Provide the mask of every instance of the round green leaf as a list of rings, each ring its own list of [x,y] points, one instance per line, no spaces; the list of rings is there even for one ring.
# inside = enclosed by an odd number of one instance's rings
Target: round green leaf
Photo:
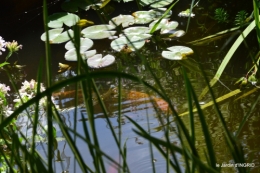
[[[183,46],[173,46],[166,49],[171,50],[169,51],[163,51],[162,54],[163,57],[170,60],[179,60],[186,59],[187,57],[187,55],[193,54],[193,50],[191,48]]]
[[[77,15],[69,13],[56,13],[48,17],[48,26],[52,28],[58,28],[62,27],[63,23],[68,26],[70,27],[76,24],[80,19]]]
[[[181,56],[183,55],[179,52],[164,51],[163,50],[162,55],[163,57],[170,60],[181,60],[187,58],[185,56]]]
[[[70,61],[75,61],[79,60],[77,58],[76,50],[74,49],[76,48],[72,49],[66,52],[65,55],[65,60]],[[89,51],[84,51],[80,52],[81,56],[83,60],[87,59],[95,55],[96,54],[96,50],[91,50]]]
[[[114,63],[115,61],[115,57],[111,55],[106,55],[106,56],[102,58],[102,55],[101,54],[97,54],[92,57],[87,59],[87,63],[89,67],[94,68],[99,68],[106,67]]]
[[[114,50],[119,52],[125,49],[131,50],[132,51],[136,51],[134,50],[139,49],[143,47],[145,43],[145,39],[142,38],[137,36],[129,36],[128,40],[126,37],[121,37],[112,41],[111,44],[112,49],[114,49]]]
[[[115,31],[108,31],[115,28],[115,26],[109,25],[94,25],[96,26],[91,26],[86,28],[81,31],[81,33],[82,33],[84,37],[92,39],[102,39],[107,38],[112,36],[117,32]]]
[[[62,32],[63,30],[63,28],[56,28],[58,29],[53,29],[48,31],[49,35],[49,40],[51,44],[57,44],[65,42],[69,40],[70,39],[69,34],[72,38],[74,33],[72,30],[70,30]],[[46,41],[46,32],[41,35],[41,39],[42,41]]]
[[[109,21],[109,25],[116,26],[118,26],[122,24],[122,27],[128,27],[129,25],[133,25],[135,21],[134,22],[134,17],[130,15],[120,15],[118,16],[113,18]]]
[[[88,38],[80,38],[80,49],[81,51],[85,51],[91,48],[93,45],[94,44],[92,40]],[[69,42],[65,44],[65,48],[68,50],[75,48],[73,43],[74,42],[70,41]]]
[[[123,30],[124,33],[127,34],[131,34],[135,35],[149,33],[149,28],[147,27],[130,27],[128,28]]]

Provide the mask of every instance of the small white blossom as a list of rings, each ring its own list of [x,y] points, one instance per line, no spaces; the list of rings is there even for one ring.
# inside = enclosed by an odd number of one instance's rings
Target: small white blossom
[[[5,49],[6,43],[4,39],[0,36],[0,54],[1,56],[3,51],[4,53]],[[1,51],[2,51],[2,52],[1,53]]]
[[[0,92],[1,92],[6,95],[8,95],[8,93],[6,92],[10,91],[10,87],[5,85],[6,84],[1,84],[0,82]]]
[[[32,79],[30,82],[26,80],[21,84],[23,84],[20,90],[19,91],[21,97],[23,101],[23,102],[27,102],[27,101],[35,96],[36,96],[37,88],[37,83],[36,81]],[[21,102],[22,104],[20,97],[17,95],[16,99],[13,100],[13,102],[19,103],[17,104],[15,105],[17,106],[21,105]],[[40,100],[39,104],[40,106],[44,106],[46,101],[46,98],[44,98]],[[42,83],[40,86],[40,92],[42,92],[46,89],[45,88]]]

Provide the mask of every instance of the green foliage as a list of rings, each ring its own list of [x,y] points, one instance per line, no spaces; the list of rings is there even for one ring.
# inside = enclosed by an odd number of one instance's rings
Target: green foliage
[[[222,8],[217,8],[215,11],[214,19],[219,23],[228,23],[229,21],[229,16],[226,10]]]
[[[245,10],[241,10],[243,11],[239,11],[236,16],[235,19],[234,24],[238,26],[241,26],[245,24],[246,23],[248,23],[246,21],[248,14]]]

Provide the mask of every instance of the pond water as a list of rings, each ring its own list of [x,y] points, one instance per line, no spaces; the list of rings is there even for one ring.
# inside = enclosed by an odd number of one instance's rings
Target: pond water
[[[186,35],[177,40],[165,41],[155,37],[141,49],[140,53],[146,57],[148,63],[174,105],[178,114],[187,111],[186,93],[181,72],[182,65],[187,68],[188,75],[197,94],[201,93],[206,84],[204,79],[198,69],[199,65],[203,66],[209,79],[213,77],[227,52],[237,36],[223,38],[219,40],[199,46],[193,46],[186,43],[215,33],[231,27],[231,24],[218,24],[206,15],[214,15],[214,9],[220,7],[229,9],[230,15],[235,14],[240,10],[246,10],[250,14],[252,10],[250,4],[244,1],[238,2],[217,2],[207,1],[200,4],[199,8],[195,8],[196,17],[191,20],[189,31]],[[166,172],[165,160],[154,147],[154,160],[151,159],[150,144],[144,139],[136,135],[133,131],[134,126],[123,116],[129,116],[144,128],[151,131],[152,136],[164,139],[164,132],[154,130],[161,125],[158,114],[166,121],[164,110],[167,106],[161,98],[141,85],[129,80],[123,79],[122,84],[123,93],[122,110],[122,142],[126,141],[127,149],[127,159],[131,172],[141,172],[148,173],[152,172],[152,161],[155,165],[156,173]],[[18,78],[30,80],[35,79],[39,64],[39,59],[45,55],[44,43],[39,39],[43,31],[41,16],[41,12],[37,12],[38,17],[25,21],[26,26],[12,27],[8,33],[3,31],[5,40],[16,40],[23,45],[23,50],[19,51],[19,55],[11,57],[10,62],[18,60],[19,64],[25,64],[26,68]],[[94,49],[103,54],[109,53],[116,56],[116,62],[111,66],[100,70],[104,71],[115,70],[137,75],[154,87],[158,88],[154,79],[149,71],[142,63],[136,53],[123,54],[115,52],[109,47],[111,40],[94,40]],[[244,127],[239,139],[244,148],[246,159],[256,165],[250,172],[260,172],[260,130],[259,126],[260,118],[260,104],[258,103]],[[235,54],[219,81],[213,88],[216,98],[238,88],[234,83],[237,79],[245,75],[251,66],[247,64],[249,51],[242,45]],[[235,133],[245,114],[249,112],[251,106],[258,96],[259,90],[249,96],[236,100],[239,95],[225,101],[219,105],[230,131]],[[208,107],[204,112],[212,137],[214,147],[219,164],[232,162],[230,154],[226,145],[223,132],[213,107]],[[64,96],[55,101],[62,109],[61,114],[64,119],[64,123],[84,136],[83,123],[88,123],[86,110],[83,106],[79,106],[75,115],[74,101],[73,97]],[[103,100],[109,113],[109,118],[117,135],[118,133],[118,100],[117,95],[112,89],[118,85],[118,79],[98,78],[96,83],[100,93],[105,95],[109,93]],[[119,153],[107,122],[103,115],[101,107],[97,104],[94,108],[95,112],[95,120],[99,142],[102,149],[115,160],[119,160]],[[52,51],[52,69],[54,82],[60,81],[75,75],[74,63],[68,62],[64,60],[65,49],[63,44],[51,45]],[[55,172],[67,171],[72,172],[79,172],[79,168],[69,147],[57,125],[55,125],[59,139],[58,148],[55,152]],[[181,61],[171,61],[162,58],[161,51],[173,45],[185,45],[190,47],[198,54]],[[178,13],[188,8],[190,1],[180,1],[173,9],[172,19],[179,22],[179,29],[185,30],[187,25],[187,19],[178,17]],[[115,17],[119,14],[130,14],[136,11],[137,7],[133,2],[128,5],[122,3],[114,5],[117,10],[110,15]],[[199,119],[196,116],[196,142],[198,150],[203,153],[206,145],[204,139]],[[86,163],[91,167],[92,161],[86,143],[78,138],[76,144]],[[180,142],[176,135],[177,131],[175,123],[172,123],[170,128],[171,142],[179,146]],[[252,54],[257,50],[257,40],[253,34],[249,35],[248,42]],[[72,69],[63,73],[57,73],[59,62],[71,65]],[[92,10],[83,14],[91,20],[100,22],[95,16],[95,12]],[[107,160],[106,167],[108,173],[118,172],[116,168]],[[148,96],[153,96],[161,104],[155,109]],[[44,155],[46,148],[46,143],[39,143],[37,150]],[[56,93],[74,92],[73,86],[67,86]],[[2,71],[0,82],[9,84],[9,80]],[[61,12],[59,1],[53,7],[49,13],[56,11]],[[222,172],[234,172],[234,168],[223,168]],[[211,96],[207,96],[201,101],[206,102],[211,101]],[[187,115],[182,117],[185,123],[189,121]],[[21,119],[21,124],[26,121]],[[62,161],[58,160],[60,155]],[[248,91],[249,87],[243,90]],[[182,157],[178,156],[181,162]],[[138,95],[133,97],[131,94]]]

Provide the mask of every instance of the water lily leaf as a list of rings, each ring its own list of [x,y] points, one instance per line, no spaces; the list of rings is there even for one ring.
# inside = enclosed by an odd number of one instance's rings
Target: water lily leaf
[[[80,19],[77,15],[69,13],[56,13],[48,17],[48,26],[51,28],[61,28],[63,24],[63,23],[68,26],[70,27],[76,24]]]
[[[129,50],[130,51],[136,51],[134,50],[139,49],[143,47],[145,43],[145,39],[142,38],[137,36],[129,36],[128,40],[126,37],[121,37],[111,42],[111,46],[114,50],[119,52],[125,49]]]
[[[92,47],[94,43],[93,42],[93,41],[87,38],[80,38],[80,54],[81,54],[83,59],[89,58],[90,57],[96,54],[96,51],[94,50],[90,51],[86,51],[88,50]],[[66,43],[65,47],[68,51],[65,54],[65,59],[68,61],[77,61],[77,57],[76,50],[72,41],[68,41],[70,42]]]
[[[130,27],[128,28],[123,30],[124,33],[127,34],[132,34],[136,35],[141,34],[149,33],[149,28],[147,27]]]
[[[165,26],[168,22],[168,19],[162,19],[160,22],[160,24],[159,22],[155,30],[156,31],[160,29]],[[156,20],[150,24],[149,27],[151,30],[154,26],[154,25],[160,20]]]
[[[167,48],[167,49],[171,51],[163,51],[162,54],[163,57],[170,60],[180,60],[188,58],[185,56],[192,54],[193,52],[193,50],[187,47],[183,46],[174,46]]]
[[[85,51],[91,48],[93,45],[94,44],[92,40],[87,38],[80,38],[80,51]],[[69,42],[65,44],[65,48],[68,50],[75,48],[73,43],[74,42],[70,41]]]
[[[109,21],[109,25],[116,26],[118,26],[122,24],[122,27],[128,27],[129,25],[133,25],[135,21],[134,22],[134,17],[131,15],[120,15],[118,16],[113,18]]]
[[[106,67],[114,63],[115,61],[115,57],[111,55],[109,55],[109,54],[102,58],[102,55],[101,54],[97,54],[92,57],[87,59],[87,63],[89,67],[94,68],[99,68]]]
[[[70,61],[75,61],[79,60],[77,58],[76,50],[74,49],[72,49],[68,51],[65,53],[65,60]],[[80,53],[83,60],[85,60],[95,55],[96,54],[96,50],[91,50],[87,51],[81,51]]]
[[[173,52],[179,52],[183,55],[189,55],[194,53],[192,49],[188,47],[182,46],[174,46],[167,48],[167,49]]]
[[[170,40],[179,38],[183,36],[184,34],[185,36],[185,31],[181,30],[177,30],[177,29],[172,30],[164,29],[165,30],[161,30],[161,38],[164,40]]]
[[[69,40],[70,40],[69,34],[72,38],[74,36],[74,32],[71,30],[66,31],[62,32],[63,30],[63,28],[56,28],[58,29],[53,29],[48,31],[49,35],[49,40],[51,44],[57,44],[65,42]],[[41,35],[41,39],[42,41],[46,41],[46,32]]]
[[[134,23],[137,24],[147,24],[154,20],[155,16],[156,17],[154,13],[150,11],[139,11],[132,13],[132,16],[134,16]]]
[[[150,5],[151,8],[160,8],[168,5],[172,3],[174,0],[163,0],[159,1]]]
[[[147,39],[153,36],[150,34],[146,34],[149,33],[149,28],[147,27],[130,27],[124,30],[123,31],[124,35],[122,34],[118,35],[121,37],[123,36],[130,37],[135,35],[143,39]]]
[[[84,37],[92,39],[102,39],[107,38],[112,36],[117,32],[115,31],[108,31],[115,28],[115,26],[109,25],[94,25],[96,26],[91,26],[86,28],[81,31],[81,33],[82,33]]]
[[[167,9],[165,8],[157,8],[159,9],[155,9],[147,11],[139,11],[132,13],[132,16],[134,16],[135,24],[145,24],[150,23],[150,22],[159,18],[164,14]],[[164,18],[170,17],[172,13],[172,11],[169,11],[169,12]]]
[[[149,6],[152,8],[158,8],[163,7],[167,5],[168,5],[174,1],[175,0],[156,0],[158,1],[154,0],[140,0],[140,4],[143,6],[151,5]]]
[[[123,37],[128,37],[129,38],[130,37],[137,36],[141,38],[141,39],[145,41],[146,40],[152,37],[152,35],[150,34],[140,34],[132,33],[128,33],[124,35],[121,34],[118,36]]]
[[[164,51],[163,50],[162,55],[163,57],[170,60],[179,60],[186,59],[186,56],[181,56],[183,55],[179,52]]]

